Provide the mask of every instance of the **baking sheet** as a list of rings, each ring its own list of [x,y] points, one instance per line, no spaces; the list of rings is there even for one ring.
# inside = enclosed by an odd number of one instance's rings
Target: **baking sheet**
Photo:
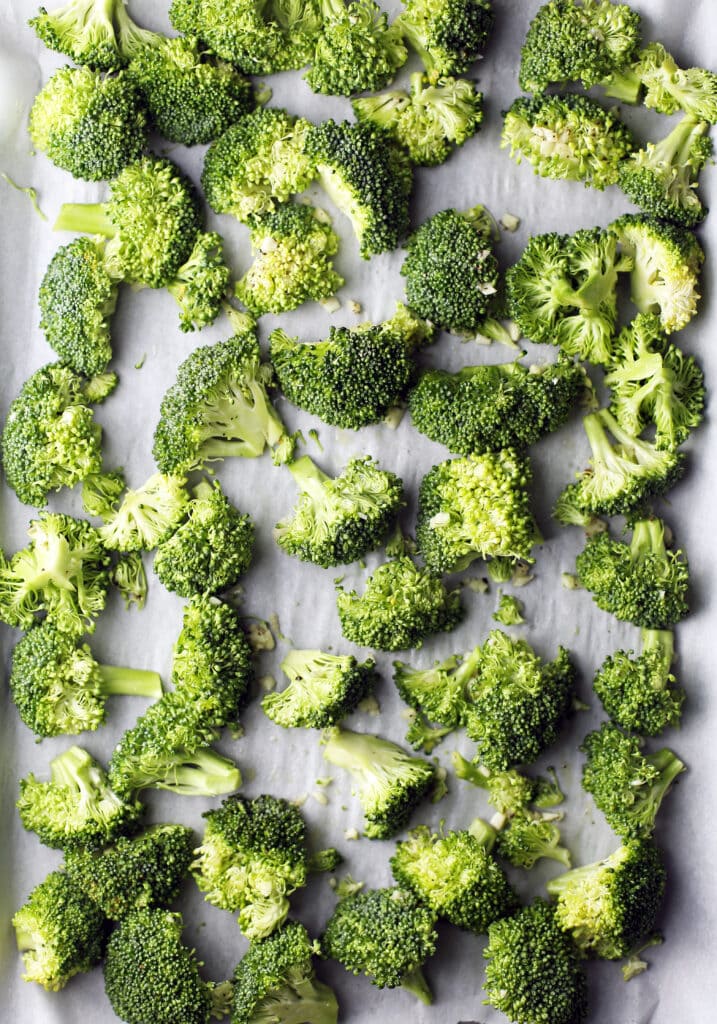
[[[717,924],[714,875],[717,705],[712,694],[714,497],[717,492],[714,423],[708,420],[689,443],[691,470],[662,510],[692,562],[692,616],[678,628],[679,670],[689,696],[682,729],[665,737],[690,767],[661,811],[656,837],[665,850],[670,879],[663,919],[666,945],[647,951],[650,969],[626,985],[614,963],[589,964],[591,1024],[705,1024],[713,1020],[717,988],[712,954]],[[412,214],[414,225],[441,208],[484,203],[497,218],[507,211],[522,218],[518,232],[503,237],[499,252],[506,266],[518,255],[530,233],[604,225],[630,207],[616,188],[602,194],[576,184],[538,180],[527,163],[518,168],[498,147],[501,113],[516,95],[520,44],[538,1],[496,0],[497,27],[484,61],[474,69],[486,97],[484,130],[440,168],[417,171]],[[22,830],[14,808],[18,779],[31,770],[45,776],[50,759],[73,741],[63,738],[35,744],[3,690],[0,739],[0,1022],[70,1024],[85,1018],[104,1024],[116,1019],[104,997],[101,970],[77,977],[57,995],[23,983],[9,918],[31,890],[61,859]],[[0,170],[37,189],[48,223],[35,216],[26,197],[0,183],[3,231],[0,252],[1,415],[31,371],[53,358],[38,328],[37,288],[55,248],[70,239],[50,230],[61,202],[101,200],[105,187],[75,181],[30,150],[30,141],[21,126],[2,143]],[[581,668],[580,696],[590,701],[592,673],[610,651],[638,643],[638,631],[597,610],[587,593],[563,591],[559,574],[571,570],[582,541],[580,530],[558,530],[548,513],[560,489],[585,462],[587,447],[577,418],[532,449],[536,514],[546,542],[538,553],[535,582],[518,593],[526,608],[527,625],[512,630],[550,658],[560,642],[571,648]],[[274,673],[290,644],[363,653],[341,639],[333,598],[334,572],[289,559],[272,543],[272,526],[296,501],[290,474],[273,467],[267,455],[258,460],[229,460],[216,468],[229,497],[257,522],[257,549],[253,566],[244,581],[244,612],[265,618],[276,612],[287,640],[260,658],[259,674]],[[180,334],[174,301],[167,293],[122,291],[113,330],[120,387],[96,414],[105,429],[105,465],[124,466],[130,486],[137,486],[152,472],[151,439],[161,396],[192,347],[230,336],[225,320],[197,335]],[[346,777],[323,762],[317,732],[280,730],[264,717],[256,701],[244,716],[245,738],[218,744],[242,767],[245,793],[307,797],[303,807],[316,848],[334,844],[346,855],[345,870],[372,886],[390,884],[389,860],[394,842],[345,841],[344,830],[361,827],[361,813]],[[503,1021],[502,1015],[482,1004],[482,940],[441,925],[438,953],[425,969],[435,993],[435,1007],[426,1009],[400,990],[383,993],[333,964],[321,965],[319,972],[337,991],[345,1022],[367,1024],[378,1016],[408,1022]],[[331,429],[280,400],[279,409],[291,429],[303,428],[309,453],[326,472],[337,473],[352,455],[369,452],[404,479],[410,501],[403,522],[411,530],[419,478],[447,452],[415,433],[407,416],[396,430],[375,426],[354,434]],[[334,218],[342,243],[337,264],[348,283],[338,297],[362,303],[362,316],[310,307],[260,323],[263,344],[275,323],[305,339],[324,337],[330,325],[386,318],[403,294],[399,252],[361,261],[345,218]],[[115,595],[97,626],[92,645],[99,660],[158,669],[168,681],[172,646],[180,628],[182,603],[150,577],[150,595],[144,612],[126,611]],[[593,697],[590,710],[577,716],[542,764],[556,764],[569,797],[563,835],[577,865],[604,855],[618,844],[579,786],[581,738],[601,717]],[[645,39],[659,38],[684,65],[711,65],[717,16],[710,0],[641,0]],[[227,977],[247,947],[231,915],[206,905],[191,882],[179,902],[187,923],[185,937],[205,961],[207,978]],[[42,48],[25,22],[37,9],[31,0],[6,0],[1,9],[3,73],[31,94],[64,60]],[[420,666],[477,644],[489,633],[498,598],[494,585],[487,596],[464,590],[468,614],[460,628],[398,657]],[[708,254],[700,316],[675,340],[688,352],[700,355],[709,384],[717,377],[716,318],[711,287],[716,217],[699,231]],[[272,77],[273,103],[315,119],[350,116],[349,101],[314,96],[297,73]],[[412,820],[463,828],[476,814],[491,816],[481,792],[452,779],[447,798],[424,806]],[[347,724],[401,742],[406,728],[390,678],[391,655],[378,655],[380,717],[357,713]],[[467,363],[504,361],[513,354],[499,346],[486,348],[445,336],[421,358],[454,370]],[[77,740],[103,761],[145,702],[115,697],[106,727]],[[332,909],[334,897],[324,877],[292,897],[292,911],[316,934]],[[23,546],[31,513],[3,484],[0,488],[1,542],[7,553]],[[200,831],[205,800],[148,793],[149,819],[183,821]],[[209,214],[208,223],[224,235],[230,264],[238,277],[250,263],[248,232],[230,218]],[[130,8],[138,23],[169,32],[164,0],[137,0]],[[661,137],[669,121],[642,109],[625,113],[640,139]],[[534,895],[557,869],[543,861],[532,873],[512,873],[520,892]],[[191,149],[161,146],[198,183],[204,147]],[[451,749],[472,753],[464,737],[450,737],[434,753],[448,767]],[[313,799],[316,778],[332,775],[327,807]],[[62,492],[50,507],[80,513],[78,495]],[[17,636],[2,626],[3,667]],[[714,171],[706,170],[702,190],[707,203],[714,192]],[[365,575],[354,565],[345,572],[348,587]],[[532,346],[531,358],[552,359],[555,352]],[[310,427],[318,428],[323,453],[307,438]],[[327,198],[312,188],[308,195],[334,213]],[[8,135],[8,115],[4,110],[0,130]]]

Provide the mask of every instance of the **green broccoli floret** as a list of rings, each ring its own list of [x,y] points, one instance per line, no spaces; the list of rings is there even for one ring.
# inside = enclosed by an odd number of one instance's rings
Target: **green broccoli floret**
[[[106,548],[120,551],[151,550],[173,533],[186,514],[189,497],[185,488],[185,477],[155,472],[139,489],[126,491],[119,506],[113,514],[107,516],[104,524],[98,530]]]
[[[421,712],[411,710],[405,716],[408,723],[408,728],[404,740],[411,746],[413,750],[427,754],[431,754],[435,747],[441,743],[443,739],[453,731],[453,727],[431,724]]]
[[[148,586],[141,552],[135,551],[119,555],[111,571],[111,583],[118,589],[127,609],[134,605],[140,610],[145,606]]]
[[[186,262],[179,267],[174,278],[168,283],[167,288],[180,306],[180,329],[184,332],[199,330],[213,322],[219,314],[229,291],[231,272],[224,261],[223,252],[223,239],[216,233],[198,232],[194,246]]]
[[[212,484],[205,480],[193,489],[193,497],[188,506],[186,521],[158,546],[153,571],[167,588],[183,597],[201,593],[216,594],[232,586],[247,570],[251,562],[254,540],[254,526],[249,516],[241,513],[227,500],[218,481]]]
[[[0,619],[9,625],[27,629],[36,621],[36,613],[44,611],[61,632],[77,635],[94,631],[96,618],[104,608],[109,579],[110,556],[103,546],[98,533],[88,522],[59,513],[41,513],[40,519],[33,520],[28,528],[29,546],[19,551],[8,562],[0,561]]]
[[[413,893],[403,888],[395,887],[358,892],[338,902],[320,940],[323,957],[336,960],[354,975],[365,974],[377,988],[404,987],[427,1005],[432,1002],[432,996],[422,971],[425,960],[435,952],[437,936],[434,926],[435,916]]]
[[[95,204],[63,204],[54,227],[58,230],[102,235],[109,239],[105,252],[105,265],[112,276],[136,285],[158,288],[169,285],[192,252],[200,226],[197,196],[191,183],[170,161],[147,156],[124,168],[111,183],[108,202]]]
[[[486,791],[488,800],[504,818],[508,818],[529,806],[537,798],[540,781],[512,769],[504,771],[491,771],[482,764],[467,761],[458,751],[454,751],[451,756],[452,763],[456,776]]]
[[[524,614],[524,607],[521,601],[512,595],[503,594],[500,598],[498,606],[492,617],[496,621],[503,625],[508,626],[518,625],[525,622]]]
[[[117,470],[92,474],[84,479],[82,483],[82,500],[83,510],[89,515],[101,518],[105,521],[115,515],[122,493],[127,489],[123,470]]]
[[[395,23],[413,50],[420,56],[430,80],[435,81],[445,76],[464,73],[481,55],[493,26],[494,16],[489,0],[404,0],[404,10]]]
[[[531,473],[529,462],[510,449],[445,461],[432,468],[424,477],[420,484],[416,539],[427,566],[432,572],[441,573],[464,569],[477,558],[529,559],[533,546],[542,541],[530,509],[528,489]]]
[[[409,556],[404,556],[385,563],[378,567],[367,582],[364,594],[359,596],[356,591],[347,592],[338,587],[337,608],[344,637],[353,643],[388,651],[394,651],[420,647],[426,637],[437,632],[450,631],[462,620],[464,613],[459,589],[448,591],[439,577],[427,569],[419,569]]]
[[[390,408],[401,401],[415,373],[413,350],[434,340],[431,325],[415,317],[399,302],[394,318],[379,324],[363,324],[355,328],[331,327],[328,340],[312,343],[300,343],[281,330],[273,331],[270,340],[270,355],[282,391],[292,403],[321,418],[324,422],[347,429],[356,429],[382,420]]]
[[[561,815],[552,813],[542,814],[522,809],[510,816],[504,826],[497,834],[495,847],[497,854],[515,867],[531,870],[539,859],[550,859],[558,861],[566,867],[571,866],[571,856],[569,850],[560,845],[561,836],[560,831],[555,822]]]
[[[60,631],[50,619],[46,619],[27,632],[14,648],[9,683],[11,694],[23,722],[39,737],[73,734],[97,728],[104,723],[106,715],[105,700],[110,695],[131,695],[157,699],[162,693],[161,678],[156,672],[102,665],[95,660],[88,645],[80,643],[77,637]]]
[[[569,937],[560,929],[554,908],[542,900],[537,900],[513,915],[493,923],[488,932],[489,940],[483,954],[488,961],[484,988],[487,995],[485,1002],[505,1014],[509,1020],[523,1024],[579,1024],[587,1016],[587,984],[577,951]]]
[[[360,663],[352,655],[337,655],[315,650],[292,650],[279,666],[289,680],[289,686],[282,691],[269,693],[262,699],[262,708],[270,719],[284,728],[300,727],[321,729],[334,725],[353,712],[361,701],[371,694],[377,679],[373,658]]]
[[[665,748],[647,756],[641,752],[642,740],[636,736],[627,736],[611,723],[603,723],[600,729],[587,735],[580,748],[586,755],[582,778],[583,789],[593,796],[594,802],[616,834],[625,840],[647,838],[652,834],[660,806],[673,781],[687,767],[673,752]]]
[[[704,259],[704,253],[693,233],[679,226],[663,222],[644,214],[627,214],[612,223],[610,229],[620,241],[624,259],[632,264],[630,277],[632,301],[641,313],[658,313],[662,329],[668,334],[683,328],[695,315],[699,298],[699,275]]]
[[[411,756],[396,744],[369,734],[364,734],[333,728],[328,733],[323,750],[325,760],[350,772],[357,789],[357,795],[365,817],[364,835],[373,840],[391,837],[404,826],[417,806],[426,795],[434,780],[435,768],[430,762]]]
[[[399,842],[390,863],[393,874],[398,884],[409,889],[432,910],[437,917],[445,919],[457,926],[479,934],[485,933],[492,922],[505,916],[517,908],[518,901],[504,873],[491,854],[496,830],[477,818],[466,830],[435,834],[425,825],[411,831],[408,840]]]
[[[328,299],[344,284],[344,280],[333,268],[333,258],[338,250],[338,237],[320,211],[308,205],[286,204],[252,222],[251,241],[255,261],[235,286],[236,296],[254,316],[289,311],[309,301],[322,301]]]
[[[92,181],[113,179],[122,169],[140,158],[147,140],[147,119],[137,87],[123,72],[107,78],[87,67],[74,68],[64,67],[56,71],[35,98],[29,117],[29,133],[35,147],[46,154],[56,166],[71,173],[76,178]]]
[[[115,70],[126,65],[138,48],[152,45],[156,37],[155,33],[139,28],[129,16],[124,0],[70,0],[65,6],[48,13],[42,6],[38,15],[29,22],[42,42],[49,48],[60,52],[71,58],[75,63],[103,70]]]
[[[106,774],[100,765],[83,749],[73,746],[53,759],[50,764],[51,782],[39,782],[32,773],[20,781],[20,795],[16,806],[24,828],[37,834],[41,842],[48,846],[68,851],[74,848],[92,848],[105,846],[119,836],[133,831],[143,811],[142,805],[137,801],[124,799],[111,789]]]
[[[682,111],[696,120],[717,124],[717,74],[702,68],[681,69],[661,43],[652,42],[637,54],[636,60],[631,64],[620,69],[605,83],[607,95],[635,103],[640,92],[644,88],[644,105],[665,114],[672,114]]]
[[[367,259],[376,254],[396,249],[409,224],[409,198],[412,187],[412,170],[407,157],[381,129],[366,123],[335,122],[331,120],[309,127],[304,138],[304,152],[315,167],[320,184],[334,203],[350,220],[359,243],[360,256]]]
[[[590,538],[576,560],[576,568],[581,585],[591,592],[597,605],[617,618],[648,629],[667,629],[688,614],[687,593],[689,578],[688,563],[682,551],[666,550],[663,524],[658,518],[634,521],[630,545],[614,540],[607,531]]]
[[[415,669],[399,661],[394,662],[394,682],[401,698],[411,707],[423,713],[431,721],[456,729],[463,720],[468,685],[474,680],[480,661],[480,646],[472,651],[464,655],[455,655],[426,669]]]
[[[26,903],[14,915],[12,919],[18,949],[22,954],[25,970],[23,980],[36,983],[49,991],[60,991],[74,975],[91,970],[102,958],[107,928],[105,917],[101,910],[75,882],[62,871],[53,871],[31,893]]]

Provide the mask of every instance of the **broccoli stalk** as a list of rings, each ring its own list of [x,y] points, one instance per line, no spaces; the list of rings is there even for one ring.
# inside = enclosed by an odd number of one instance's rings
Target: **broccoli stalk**
[[[629,102],[635,102],[641,89],[645,90],[643,104],[665,114],[672,114],[680,110],[697,120],[703,120],[713,124],[717,123],[717,74],[701,68],[681,69],[661,43],[652,42],[642,50],[633,64],[619,69],[603,83],[607,95]]]

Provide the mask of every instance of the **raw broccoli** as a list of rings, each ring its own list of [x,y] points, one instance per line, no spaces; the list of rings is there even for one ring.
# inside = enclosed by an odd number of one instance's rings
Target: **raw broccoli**
[[[539,859],[550,859],[560,862],[568,869],[571,864],[571,856],[569,850],[560,845],[561,835],[555,822],[562,816],[554,813],[542,814],[522,809],[511,815],[497,835],[495,849],[497,854],[515,867],[531,870]]]
[[[75,882],[62,871],[53,871],[31,893],[26,903],[14,915],[12,919],[18,949],[22,954],[25,970],[23,980],[37,983],[49,991],[60,991],[74,975],[91,970],[102,958],[107,929],[105,917],[101,910]]]
[[[76,178],[92,181],[113,179],[122,169],[140,158],[147,140],[147,117],[135,84],[122,72],[114,76],[104,77],[87,67],[74,68],[64,67],[55,72],[35,98],[29,117],[29,133],[35,147],[46,154],[56,166],[71,173]]]
[[[23,722],[39,737],[73,734],[97,728],[105,722],[105,700],[110,695],[131,695],[157,699],[162,693],[161,677],[155,672],[97,664],[88,645],[80,643],[75,635],[61,632],[50,619],[46,619],[27,632],[14,648],[9,683],[11,694]]]
[[[420,648],[425,638],[433,633],[452,630],[462,620],[464,613],[459,590],[448,591],[439,577],[427,569],[419,569],[409,556],[404,556],[385,563],[378,567],[369,579],[363,595],[338,589],[337,608],[344,637],[354,643],[388,651]]]
[[[417,72],[410,76],[410,94],[402,90],[392,90],[372,96],[355,99],[352,104],[357,120],[371,123],[388,132],[396,142],[406,150],[413,164],[424,166],[436,166],[446,161],[456,147],[461,146],[479,131],[483,120],[483,95],[472,81],[460,78],[446,78],[435,84],[430,84],[423,73]]]
[[[426,825],[410,831],[408,840],[399,842],[390,863],[393,874],[398,884],[410,890],[431,909],[436,916],[464,929],[480,934],[485,933],[492,922],[507,915],[517,908],[518,900],[502,870],[491,854],[496,834],[494,828],[477,818],[466,830],[434,834]]]
[[[284,109],[260,108],[241,118],[212,143],[205,156],[202,183],[207,201],[216,212],[230,214],[243,222],[250,222],[253,217],[274,211],[279,203],[308,187],[316,173],[312,158],[305,152],[304,145],[310,125],[305,119],[292,117]]]
[[[586,755],[582,778],[583,789],[592,795],[596,806],[601,810],[613,831],[624,840],[650,837],[654,829],[655,820],[663,799],[675,778],[687,768],[671,750],[664,748],[646,757],[641,751],[642,740],[635,736],[627,736],[611,723],[603,723],[600,729],[587,735],[580,748]]]
[[[661,43],[652,42],[639,52],[634,62],[620,69],[604,84],[608,95],[634,103],[644,88],[643,103],[665,115],[681,111],[697,120],[717,124],[717,74],[702,68],[681,69]]]
[[[82,483],[82,503],[84,511],[89,515],[101,518],[105,521],[114,517],[122,494],[126,488],[126,484],[123,469],[92,474],[84,479]]]
[[[369,734],[362,734],[334,727],[328,732],[323,751],[324,758],[330,763],[347,770],[351,775],[357,788],[357,795],[365,817],[364,835],[372,839],[389,838],[403,827],[434,781],[435,767],[430,762],[410,755],[394,743]]]
[[[139,609],[144,608],[148,589],[146,575],[142,558],[141,552],[135,551],[119,555],[111,571],[111,583],[118,589],[127,609],[134,605]]]
[[[176,381],[165,394],[160,408],[160,419],[155,431],[153,452],[156,463],[164,474],[182,473],[201,467],[205,462],[219,460],[229,456],[259,457],[267,445],[276,446],[286,437],[286,430],[268,398],[267,389],[272,382],[271,366],[261,363],[259,347],[254,332],[248,332],[225,341],[197,348],[179,365]]]
[[[677,684],[671,670],[674,654],[674,635],[671,631],[642,629],[641,633],[642,649],[636,658],[633,651],[619,651],[607,658],[593,680],[593,688],[610,718],[624,729],[651,736],[659,735],[666,727],[679,725],[685,693]]]
[[[29,22],[45,45],[70,57],[75,63],[103,70],[114,70],[125,66],[137,49],[151,45],[156,37],[155,33],[140,28],[129,16],[124,0],[70,0],[65,6],[48,12],[42,6],[37,16]]]
[[[423,713],[431,721],[456,729],[463,722],[468,687],[476,675],[480,661],[481,649],[477,647],[464,655],[455,655],[426,669],[415,669],[402,662],[394,662],[394,682],[401,698],[411,707]]]
[[[29,546],[16,553],[8,562],[0,560],[0,619],[9,625],[27,629],[36,621],[36,613],[44,611],[61,632],[77,635],[94,631],[96,618],[104,608],[109,579],[110,556],[103,546],[98,533],[88,522],[59,513],[41,513],[40,519],[33,520],[28,528]]]
[[[232,992],[223,985],[215,986],[203,980],[199,973],[200,964],[193,950],[183,944],[181,938],[183,923],[180,914],[157,908],[142,908],[129,913],[110,937],[107,947],[104,969],[105,992],[114,1011],[120,1019],[131,1024],[207,1024],[212,1016],[225,1016]]]
[[[280,667],[289,680],[289,686],[282,691],[269,693],[262,698],[262,708],[270,719],[284,728],[302,727],[322,729],[336,724],[355,710],[359,703],[371,693],[377,679],[373,658],[360,663],[352,655],[336,655],[317,650],[292,650],[282,662]]]
[[[525,623],[524,610],[523,604],[514,595],[503,594],[500,598],[498,606],[492,617],[496,621],[505,626],[513,626]]]
[[[554,908],[542,900],[536,900],[513,915],[493,923],[488,932],[489,940],[483,954],[488,961],[484,988],[487,995],[486,1003],[502,1012],[512,1021],[521,1024],[578,1024],[587,1016],[587,984],[577,951],[571,940],[560,928]]]
[[[168,283],[167,288],[180,306],[180,330],[187,332],[198,330],[214,322],[220,311],[229,291],[231,273],[223,259],[223,239],[216,233],[198,232],[194,246],[186,262],[179,267],[174,278]]]
[[[308,128],[304,141],[304,153],[316,168],[320,184],[334,203],[350,220],[359,243],[360,256],[367,259],[376,254],[396,249],[409,224],[409,198],[412,187],[411,165],[402,150],[393,143],[388,135],[372,124],[343,122],[339,123],[330,120]]]
[[[408,728],[404,740],[411,746],[413,750],[427,754],[431,754],[435,747],[448,735],[454,730],[451,726],[432,725],[421,712],[411,710],[405,716],[408,723]],[[438,786],[435,792],[439,791]]]
[[[236,296],[254,316],[289,311],[309,301],[322,301],[328,299],[344,284],[344,279],[333,269],[333,258],[338,250],[338,237],[319,210],[307,205],[284,204],[275,211],[253,221],[251,229],[251,243],[255,258],[253,263],[235,287]]]
[[[254,526],[249,516],[241,513],[227,500],[218,481],[212,484],[206,479],[192,491],[193,496],[187,509],[187,520],[170,536],[159,544],[154,563],[154,572],[167,588],[183,597],[201,593],[216,594],[232,586],[247,570],[251,562],[254,540]]]
[[[73,746],[53,759],[50,764],[51,782],[39,782],[32,773],[20,781],[20,795],[16,806],[24,828],[37,834],[41,842],[48,846],[69,851],[74,848],[92,848],[105,846],[119,836],[133,831],[143,811],[142,805],[137,801],[124,799],[110,788],[106,774],[100,765],[83,749]]]
[[[424,477],[420,485],[416,535],[419,549],[429,569],[439,574],[464,569],[477,558],[529,559],[533,546],[542,541],[530,509],[528,489],[531,473],[529,462],[509,448],[499,452],[448,460],[432,468]]]
[[[600,190],[617,182],[620,162],[634,150],[633,135],[612,110],[606,110],[594,101],[582,95],[568,94],[557,96],[541,94],[535,97],[516,99],[504,117],[501,148],[510,148],[510,155],[519,164],[524,158],[532,165],[536,174],[542,177],[585,182],[589,186]]]
[[[532,804],[538,793],[538,781],[513,769],[505,771],[491,771],[482,764],[467,761],[459,752],[454,751],[451,756],[454,771],[458,778],[465,780],[478,787],[486,790],[488,802],[496,808],[500,815],[507,819]]]
[[[401,401],[415,373],[413,350],[434,340],[431,325],[415,317],[399,302],[394,318],[379,324],[363,324],[355,328],[331,327],[328,340],[312,343],[301,343],[279,330],[273,331],[270,341],[270,355],[282,391],[292,403],[321,418],[324,422],[347,429],[356,429],[382,420],[390,408]]]
[[[624,259],[632,264],[630,277],[632,301],[641,313],[658,313],[662,329],[668,334],[683,328],[695,315],[699,298],[699,275],[704,259],[704,252],[693,234],[684,228],[641,214],[627,214],[612,223],[610,230],[619,238]]]
[[[155,472],[140,488],[127,490],[114,514],[108,517],[98,531],[106,548],[120,551],[151,550],[173,533],[186,514],[189,497],[186,490],[184,477]]]
[[[169,285],[192,252],[200,226],[197,196],[191,183],[171,161],[147,156],[124,168],[111,183],[109,199],[105,203],[89,204],[63,204],[54,227],[58,230],[102,235],[109,239],[105,252],[105,265],[112,276],[136,285],[158,288]]]
[[[614,540],[607,531],[590,538],[576,560],[576,568],[581,585],[591,592],[597,605],[617,618],[648,629],[667,629],[688,614],[687,593],[689,578],[688,563],[682,551],[666,550],[663,524],[658,518],[634,521],[630,545]]]
[[[446,76],[464,73],[481,55],[493,26],[494,16],[489,0],[404,0],[404,10],[395,22],[411,47],[421,58],[430,80],[435,81]]]
[[[435,916],[413,893],[403,888],[395,887],[358,892],[338,902],[320,940],[323,957],[336,960],[354,975],[365,974],[377,988],[404,987],[427,1005],[432,1002],[432,996],[422,971],[425,960],[435,952],[437,936],[434,926]]]

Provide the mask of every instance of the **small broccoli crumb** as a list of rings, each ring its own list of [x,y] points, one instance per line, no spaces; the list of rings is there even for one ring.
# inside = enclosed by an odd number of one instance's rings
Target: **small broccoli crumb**
[[[246,633],[250,646],[255,653],[274,650],[276,645],[275,640],[268,623],[262,620],[249,621],[246,627]]]
[[[516,231],[520,224],[520,218],[510,213],[505,213],[500,219],[501,226],[507,231],[512,233]]]

